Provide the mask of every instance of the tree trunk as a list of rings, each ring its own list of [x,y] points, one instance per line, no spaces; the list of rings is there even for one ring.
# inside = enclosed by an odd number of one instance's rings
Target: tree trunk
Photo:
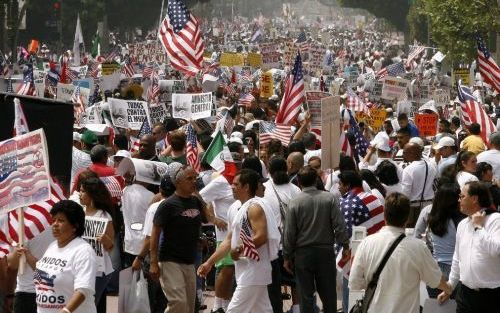
[[[19,33],[19,28],[22,18],[22,17],[26,12],[28,5],[29,0],[25,1],[23,6],[19,12],[14,30],[15,31],[14,40],[13,40],[11,49],[13,56],[14,61],[18,62],[17,58],[18,56],[17,52],[17,48]]]

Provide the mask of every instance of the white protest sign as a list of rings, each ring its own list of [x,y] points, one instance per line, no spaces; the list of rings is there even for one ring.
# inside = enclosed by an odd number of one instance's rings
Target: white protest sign
[[[45,83],[44,79],[35,79],[34,81],[35,87],[37,94],[37,96],[42,98],[44,97],[45,89]]]
[[[172,96],[172,94],[177,93],[182,93],[186,91],[186,82],[183,80],[159,80],[159,90],[160,88],[159,102],[164,103],[171,102]]]
[[[211,117],[212,107],[212,93],[202,93],[198,94],[172,94],[172,116],[175,118],[179,118],[187,120],[194,120]]]
[[[50,198],[49,165],[48,153],[45,135],[43,129],[39,129],[1,142],[0,143],[0,215],[8,212],[17,208],[28,206],[35,203],[45,201]]]
[[[139,130],[145,118],[149,120],[149,110],[147,106],[147,102],[142,101],[130,100],[125,100],[110,98],[108,100],[111,117],[114,126],[122,128],[129,128],[133,130]]]
[[[408,88],[409,81],[405,79],[392,77],[385,77],[384,82],[382,88],[381,98],[390,100],[397,99],[403,99],[406,94],[407,86]]]
[[[321,98],[321,103],[322,143],[325,145],[321,152],[321,168],[324,170],[338,167],[340,156],[339,152],[340,150],[340,144],[339,140],[340,136],[340,96],[333,96],[329,97]]]
[[[85,77],[87,73],[88,67],[87,65],[83,65],[85,66],[71,67],[70,68],[71,70],[76,72],[79,73],[79,77],[83,78],[84,77]]]
[[[165,104],[163,103],[160,103],[156,104],[150,104],[149,109],[149,114],[152,126],[153,125],[157,123],[162,123],[164,120],[168,115],[167,109]]]
[[[120,71],[117,71],[110,75],[105,75],[99,78],[99,85],[101,90],[113,90],[117,87],[120,82],[120,78],[121,74]]]
[[[100,236],[105,233],[106,228],[108,221],[106,218],[103,218],[91,216],[85,216],[85,228],[83,236],[82,234],[82,239],[86,240],[92,247],[97,256],[96,260],[98,272],[104,272],[104,262],[103,245],[96,238]]]
[[[34,80],[41,79],[45,79],[46,75],[46,72],[44,71],[38,70],[34,70],[34,74],[33,76]]]
[[[93,124],[100,124],[102,123],[101,116],[101,110],[100,106],[96,104],[90,107],[87,107],[84,113],[82,115],[81,113],[80,121],[80,125]]]
[[[124,158],[120,163],[117,169],[117,174],[122,176],[128,173],[134,175],[137,181],[144,182],[156,185],[160,185],[161,179],[167,172],[170,166],[163,162],[158,162],[133,158]]]
[[[75,86],[72,84],[66,84],[58,83],[57,88],[57,99],[61,101],[70,101],[72,96],[74,92]]]
[[[433,93],[432,98],[435,102],[436,107],[440,107],[447,106],[450,102],[450,90],[446,89],[435,89]]]

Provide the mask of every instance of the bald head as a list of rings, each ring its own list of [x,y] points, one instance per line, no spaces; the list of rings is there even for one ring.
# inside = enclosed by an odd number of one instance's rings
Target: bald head
[[[289,153],[287,160],[288,173],[297,173],[304,165],[304,155],[300,152],[294,152],[290,154]]]
[[[418,160],[420,160],[422,156],[422,150],[421,146],[416,143],[407,143],[404,147],[403,153],[403,157],[406,162],[410,162]]]
[[[148,134],[143,136],[140,140],[139,149],[139,154],[140,158],[145,159],[149,159],[155,156],[156,152],[155,147],[156,141],[154,136],[150,134]]]

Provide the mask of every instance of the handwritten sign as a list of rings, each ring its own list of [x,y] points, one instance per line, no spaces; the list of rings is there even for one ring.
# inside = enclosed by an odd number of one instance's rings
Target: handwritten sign
[[[415,114],[415,123],[419,130],[421,136],[427,137],[430,136],[435,136],[437,131],[437,127],[438,115],[434,114]]]
[[[381,128],[385,120],[386,116],[387,113],[385,109],[379,109],[373,108],[371,109],[370,110],[370,118],[368,122],[371,128],[376,132],[378,132]]]
[[[462,85],[470,86],[470,71],[469,69],[461,68],[457,68],[453,70],[454,77],[453,81],[453,85],[455,85],[455,82],[459,80],[463,81],[462,82]]]
[[[325,92],[311,91],[306,91],[306,101],[308,110],[311,115],[311,120],[310,127],[311,125],[311,130],[315,129],[321,131],[322,127],[321,110],[322,106],[320,100],[326,97],[331,96],[330,94]]]
[[[17,208],[48,200],[50,196],[49,169],[49,163],[45,135],[43,129],[39,129],[34,131],[0,142],[0,214],[4,214]]]
[[[432,97],[432,98],[435,102],[436,107],[443,107],[447,106],[450,102],[450,90],[444,89],[436,89],[433,94]]]
[[[270,68],[277,67],[279,64],[281,53],[277,51],[279,50],[279,45],[276,43],[261,43],[259,46],[260,51],[262,56],[262,62],[264,67]]]
[[[96,238],[100,236],[105,233],[106,228],[108,221],[106,218],[103,218],[91,216],[85,216],[85,228],[83,236],[82,234],[82,239],[86,240],[92,247],[97,256],[96,260],[98,272],[104,272],[104,254],[103,245]]]
[[[151,122],[153,125],[157,123],[162,123],[167,116],[167,109],[165,104],[164,103],[161,103],[157,104],[150,104],[149,109],[149,113]]]
[[[147,106],[147,102],[142,101],[130,100],[124,100],[112,98],[108,99],[110,109],[111,117],[114,126],[122,128],[129,128],[135,130],[139,130],[144,120],[147,119],[149,120],[149,110]]]
[[[401,99],[406,95],[406,91],[409,81],[405,79],[398,78],[392,77],[386,77],[384,81],[382,89],[381,98],[388,99],[388,100]]]
[[[172,94],[172,114],[174,118],[179,118],[187,120],[195,120],[210,117],[212,109],[212,93],[202,93],[198,94]]]
[[[268,71],[269,72],[266,72],[261,75],[260,88],[260,96],[264,98],[268,98],[272,96],[274,94],[273,81],[273,77],[272,72]]]
[[[69,101],[71,98],[74,92],[75,86],[71,84],[66,84],[58,83],[57,88],[57,99],[61,101]]]

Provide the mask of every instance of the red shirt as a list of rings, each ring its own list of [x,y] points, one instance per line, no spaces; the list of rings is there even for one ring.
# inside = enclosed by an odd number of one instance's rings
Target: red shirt
[[[104,164],[97,163],[93,163],[88,169],[96,173],[99,177],[112,176],[116,175],[116,170],[112,167],[108,166]]]

